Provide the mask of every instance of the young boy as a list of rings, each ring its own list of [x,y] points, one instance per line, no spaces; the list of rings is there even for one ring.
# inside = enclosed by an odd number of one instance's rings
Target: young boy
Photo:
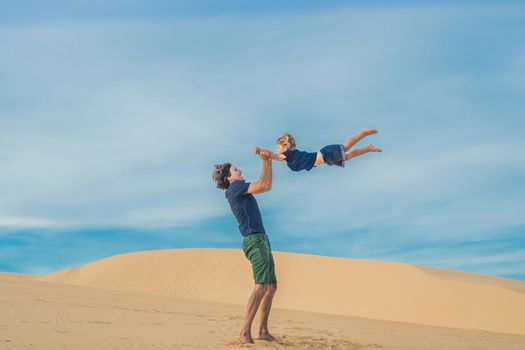
[[[271,152],[270,155],[272,159],[280,161],[286,161],[289,168],[293,171],[299,171],[304,170],[309,171],[314,167],[324,164],[331,166],[336,165],[341,167],[345,167],[345,161],[369,152],[382,152],[382,150],[370,144],[364,147],[358,148],[350,152],[350,148],[366,136],[377,133],[376,129],[362,129],[359,133],[349,138],[345,144],[339,144],[327,145],[317,152],[307,152],[297,150],[295,140],[291,134],[286,133],[277,139],[277,153]],[[254,147],[254,153],[259,154],[262,149],[258,147]]]

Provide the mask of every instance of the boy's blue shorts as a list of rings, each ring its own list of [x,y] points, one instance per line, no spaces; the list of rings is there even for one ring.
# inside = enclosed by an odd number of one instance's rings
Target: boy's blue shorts
[[[320,151],[323,157],[325,164],[330,166],[335,165],[342,167],[346,166],[345,165],[344,154],[344,149],[342,144],[335,144],[331,145],[328,145],[322,148]]]

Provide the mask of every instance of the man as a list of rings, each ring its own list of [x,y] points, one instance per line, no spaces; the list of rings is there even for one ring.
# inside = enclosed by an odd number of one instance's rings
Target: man
[[[272,163],[269,150],[262,150],[259,155],[262,162],[262,170],[258,182],[246,182],[242,175],[242,171],[229,163],[216,165],[213,174],[213,178],[218,188],[226,190],[225,195],[238,222],[240,232],[243,237],[243,250],[247,259],[251,261],[255,286],[248,302],[245,321],[239,337],[240,343],[254,343],[251,334],[251,326],[256,313],[260,306],[260,318],[259,339],[272,341],[276,339],[268,331],[268,320],[272,303],[277,287],[274,263],[270,245],[263,224],[261,214],[254,195],[270,191],[272,186]]]

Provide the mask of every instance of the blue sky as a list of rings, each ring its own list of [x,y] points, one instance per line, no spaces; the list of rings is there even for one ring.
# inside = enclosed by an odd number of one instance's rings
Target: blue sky
[[[283,163],[274,164],[274,190],[257,198],[274,250],[355,258],[394,261],[508,277],[525,280],[525,144],[524,137],[525,117],[525,5],[518,2],[421,2],[267,1],[107,1],[103,2],[27,1],[22,5],[8,3],[0,14],[0,221],[0,271],[42,274],[124,252],[187,247],[239,248],[242,240],[223,193],[210,181],[213,164],[229,160],[243,170],[247,180],[257,180],[261,163],[250,151],[254,145],[273,147],[276,138],[284,132],[293,133],[301,149],[314,151],[329,143],[341,143],[361,128],[372,127],[380,131],[358,145],[371,142],[385,151],[351,160],[344,169],[326,167],[293,174]]]

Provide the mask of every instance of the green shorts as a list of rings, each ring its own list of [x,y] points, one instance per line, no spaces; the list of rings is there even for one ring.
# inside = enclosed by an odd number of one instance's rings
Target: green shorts
[[[252,234],[245,237],[243,241],[243,250],[247,259],[251,262],[255,284],[277,284],[274,261],[269,241],[266,234]]]

